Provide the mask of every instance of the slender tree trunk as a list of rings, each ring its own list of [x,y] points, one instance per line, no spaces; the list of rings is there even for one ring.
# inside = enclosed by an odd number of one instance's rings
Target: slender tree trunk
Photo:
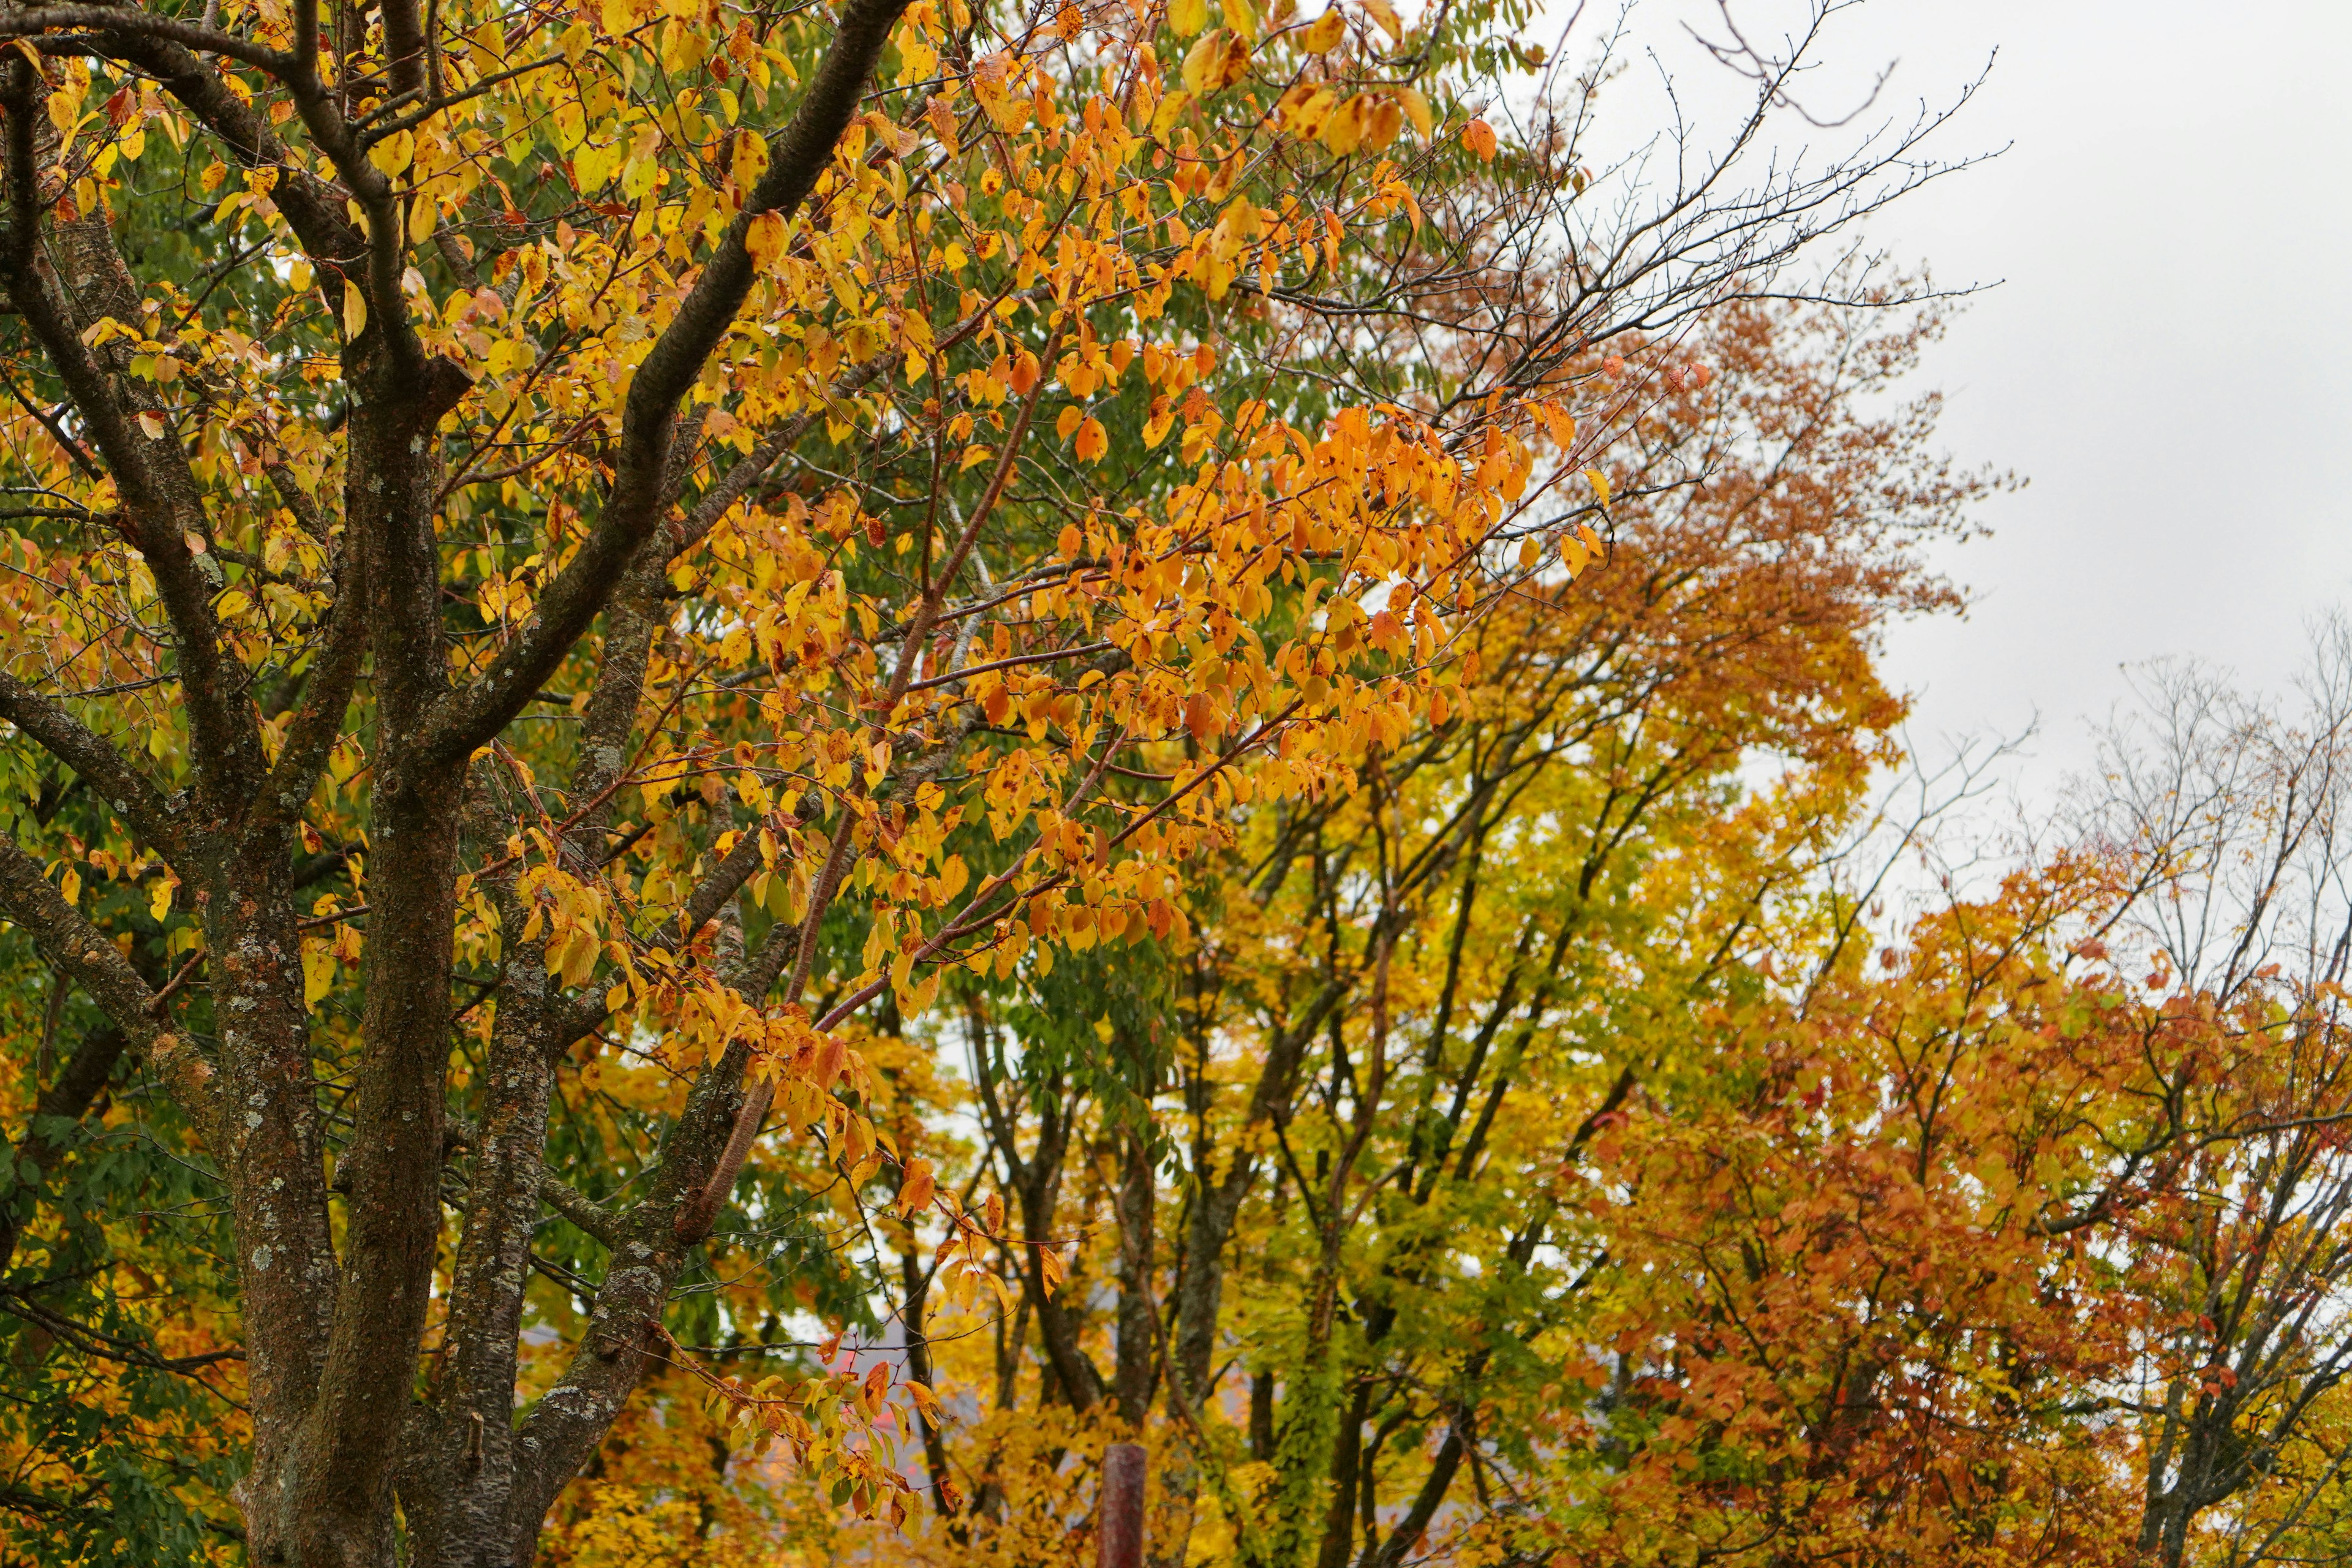
[[[915,1248],[910,1226],[908,1250],[901,1254],[901,1275],[906,1291],[900,1316],[907,1347],[909,1375],[927,1386],[936,1388],[934,1365],[926,1327],[929,1277]],[[915,1412],[936,1512],[950,1519],[955,1513],[953,1485],[943,1432],[919,1410]]]

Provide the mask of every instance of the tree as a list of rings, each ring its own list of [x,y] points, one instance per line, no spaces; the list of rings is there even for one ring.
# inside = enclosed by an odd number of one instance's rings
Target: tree
[[[1586,1332],[1598,1363],[1585,1374],[1608,1463],[1586,1532],[1612,1561],[1684,1542],[1711,1562],[2133,1562],[2124,1443],[2100,1392],[2130,1363],[2129,1302],[2105,1252],[2083,1235],[2113,1211],[2138,1212],[2137,1196],[2108,1189],[2110,1136],[2131,1137],[2147,1084],[2147,1021],[2100,975],[2070,974],[2063,933],[2108,890],[2097,866],[2063,862],[2018,874],[1990,898],[1935,911],[1875,956],[1831,940],[1789,995],[1763,989],[1704,1026],[1717,1089],[1642,1099],[1607,1142],[1595,1173],[1596,1226],[1622,1269]]]
[[[2340,1389],[2352,1363],[2344,1312],[2352,1268],[2342,1229],[2352,1210],[2352,1166],[2343,1130],[2352,1112],[2352,1061],[2341,993],[2352,935],[2342,877],[2352,712],[2352,631],[2337,617],[2317,626],[2294,708],[2242,695],[2210,671],[2174,664],[2146,672],[2137,703],[2103,738],[2100,786],[2082,798],[2073,829],[2118,859],[2121,893],[2089,951],[2160,995],[2167,1112],[2135,1163],[2154,1167],[2160,1193],[2116,1249],[2134,1263],[2138,1359],[2121,1397],[2140,1420],[2141,1551],[2171,1568],[2200,1554],[2232,1564],[2323,1557],[2344,1531]]]
[[[305,1564],[527,1561],[546,1513],[681,1329],[761,1342],[787,1302],[854,1312],[835,1237],[793,1232],[795,1204],[865,1219],[869,1195],[928,1211],[975,1258],[986,1231],[883,1126],[866,1010],[919,1016],[945,974],[1181,932],[1187,858],[1232,839],[1232,806],[1347,792],[1366,743],[1397,744],[1469,677],[1454,655],[1497,603],[1591,560],[1610,495],[1578,476],[1643,406],[1595,375],[1595,345],[1772,291],[1804,245],[1927,175],[1917,123],[1809,172],[1738,178],[1814,37],[1759,82],[1757,116],[1703,176],[1587,218],[1574,143],[1595,83],[1545,71],[1534,121],[1508,145],[1475,110],[1517,46],[1508,7],[1261,16],[1251,5],[977,16],[958,0],[848,0],[830,14],[620,0],[574,14],[394,0],[375,8],[233,2],[186,16],[112,4],[24,8],[3,19],[9,375],[5,805],[0,899],[21,993],[53,970],[72,1056],[19,1058],[37,1110],[19,1148],[36,1230],[59,1196],[40,1160],[105,1101],[103,1147],[184,1170],[205,1205],[173,1221],[171,1246],[227,1265],[134,1305],[121,1205],[103,1208],[80,1279],[112,1327],[53,1312],[51,1279],[14,1275],[4,1303],[48,1355],[173,1376],[231,1365],[249,1437],[231,1522],[253,1561]],[[898,1476],[861,1436],[890,1398],[887,1378],[720,1388],[866,1510],[898,1511]],[[236,1303],[224,1344],[167,1355],[156,1336],[207,1290]],[[91,1494],[48,1452],[35,1531],[86,1529]],[[754,1157],[777,1102],[791,1140]]]
[[[943,1560],[1031,1561],[1076,1516],[1065,1456],[1137,1428],[1159,1447],[1155,1559],[1395,1563],[1439,1520],[1452,1551],[1549,1528],[1550,1495],[1580,1489],[1595,1450],[1562,1397],[1627,1247],[1583,1216],[1577,1171],[1634,1095],[1712,1104],[1722,1041],[1693,1022],[1751,993],[1847,827],[1900,708],[1873,678],[1866,648],[1885,619],[1952,602],[1910,547],[1957,527],[1982,480],[1946,471],[1926,450],[1930,417],[1871,414],[1931,323],[1761,306],[1727,310],[1650,374],[1709,364],[1603,453],[1616,497],[1612,559],[1591,576],[1497,610],[1476,631],[1480,678],[1444,716],[1355,759],[1361,787],[1321,801],[1234,805],[1235,840],[1191,880],[1188,931],[1100,968],[1065,955],[1049,973],[956,982],[984,1148],[968,1180],[1002,1184],[1019,1241],[1003,1264],[1017,1297],[949,1300],[911,1271],[899,1329],[935,1339],[940,1384],[965,1408],[927,1456],[944,1518],[925,1537]],[[1734,783],[1760,753],[1782,759],[1780,784],[1752,795]]]
[[[1712,1556],[1764,1561],[2251,1563],[2324,1560],[2340,1541],[2347,1204],[2343,902],[2336,870],[2342,790],[2344,630],[2324,628],[2298,712],[2283,713],[2191,668],[2156,670],[2047,847],[1985,899],[1959,900],[1912,924],[1866,973],[1853,945],[1803,986],[1723,1020],[1712,1053],[1734,1094],[1646,1103],[1613,1144],[1612,1213],[1599,1225],[1639,1283],[1593,1333],[1623,1355],[1609,1423],[1627,1442],[1621,1513],[1634,1540],[1696,1541]]]

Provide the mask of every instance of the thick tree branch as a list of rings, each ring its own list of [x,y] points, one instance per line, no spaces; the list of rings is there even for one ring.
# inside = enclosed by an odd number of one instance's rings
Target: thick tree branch
[[[127,5],[79,5],[40,6],[0,13],[0,37],[26,37],[53,31],[100,32],[142,36],[176,44],[189,49],[238,60],[282,79],[288,78],[295,66],[294,57],[234,35]]]
[[[976,547],[993,510],[1004,493],[1046,384],[1042,377],[1022,402],[989,483],[910,618],[890,685],[875,708],[884,716],[895,710],[909,689],[917,661],[916,652],[929,637],[946,597]],[[698,1240],[717,1216],[772,1101],[775,1084],[767,1079],[755,1085],[742,1104],[739,1121],[705,1189],[678,1214],[680,1234]],[[809,973],[823,918],[845,873],[851,836],[858,816],[848,800],[841,804],[835,830],[812,894],[809,910],[799,929],[799,947],[785,995],[786,1003],[798,1003]],[[820,1025],[828,1028],[880,989],[878,984],[835,1007]],[[1058,332],[1049,339],[1043,358],[1049,363],[1059,342]],[[877,740],[885,734],[878,723],[871,732]]]
[[[614,1239],[609,1268],[597,1292],[591,1324],[556,1384],[523,1421],[516,1433],[517,1475],[512,1499],[511,1524],[517,1540],[531,1540],[556,1495],[593,1453],[644,1373],[653,1331],[691,1246],[677,1237],[673,1215],[704,1186],[737,1121],[750,1051],[739,1041],[688,1090],[687,1108],[665,1134],[646,1199],[632,1209]]]
[[[530,1243],[544,1189],[543,1163],[555,1065],[546,1037],[560,1009],[561,994],[545,964],[542,943],[517,944],[503,987],[483,1079],[484,1094],[465,1218],[452,1270],[447,1310],[449,1352],[431,1399],[412,1413],[400,1491],[421,1562],[489,1561],[505,1538],[515,1479],[513,1415],[525,1284],[531,1266]],[[509,920],[516,915],[511,897],[500,900]],[[437,1441],[416,1440],[430,1428],[437,1428]]]
[[[1413,1500],[1383,1541],[1369,1545],[1359,1561],[1359,1568],[1396,1568],[1411,1552],[1442,1505],[1465,1454],[1459,1421],[1449,1425],[1447,1434]]]
[[[261,790],[263,818],[273,823],[289,822],[300,814],[341,732],[342,721],[358,682],[368,646],[363,590],[353,581],[338,584],[338,601],[331,614],[325,647],[319,651],[302,702],[287,729],[280,753]]]

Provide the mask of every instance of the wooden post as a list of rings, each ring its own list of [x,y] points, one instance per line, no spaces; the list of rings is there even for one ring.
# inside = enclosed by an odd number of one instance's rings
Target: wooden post
[[[1144,1504],[1146,1467],[1144,1448],[1134,1443],[1111,1444],[1105,1452],[1098,1498],[1098,1568],[1140,1568],[1143,1561]]]

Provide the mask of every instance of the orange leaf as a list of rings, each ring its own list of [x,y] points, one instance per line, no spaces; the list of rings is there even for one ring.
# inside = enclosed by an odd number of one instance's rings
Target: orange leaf
[[[1186,707],[1186,724],[1194,740],[1205,747],[1213,743],[1224,729],[1224,721],[1212,696],[1206,692],[1196,692],[1188,700]]]
[[[898,1212],[904,1217],[919,1212],[928,1205],[935,1191],[935,1179],[929,1162],[919,1157],[909,1159],[905,1165],[898,1196]]]

